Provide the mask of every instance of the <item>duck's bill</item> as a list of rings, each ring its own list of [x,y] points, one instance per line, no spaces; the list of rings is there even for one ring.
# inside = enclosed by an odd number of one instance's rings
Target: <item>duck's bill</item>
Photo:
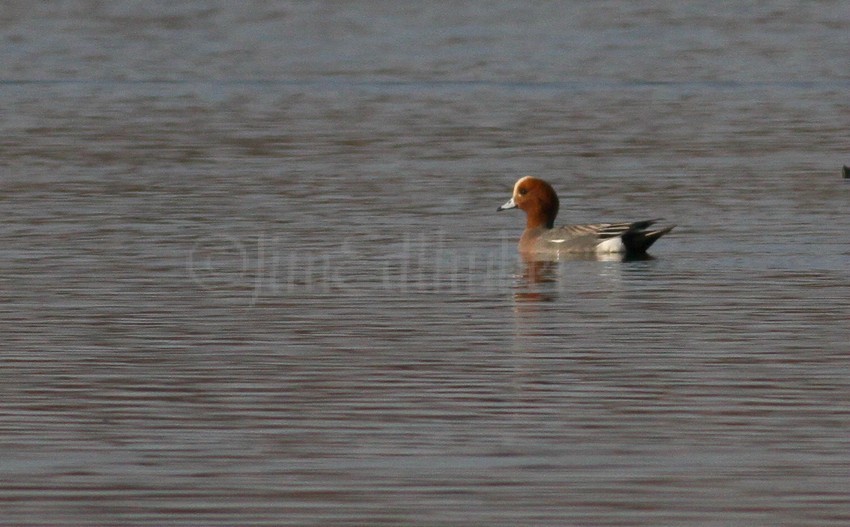
[[[497,208],[497,211],[501,211],[516,208],[516,205],[512,197],[509,201],[502,205]]]

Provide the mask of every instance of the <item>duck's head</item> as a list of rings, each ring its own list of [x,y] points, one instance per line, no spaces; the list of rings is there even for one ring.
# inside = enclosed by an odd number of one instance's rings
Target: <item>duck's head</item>
[[[503,205],[497,208],[497,211],[518,208],[526,212],[527,216],[527,228],[534,228],[543,226],[547,228],[552,228],[559,209],[559,201],[556,193],[550,184],[540,179],[530,176],[525,176],[516,182],[511,199]]]

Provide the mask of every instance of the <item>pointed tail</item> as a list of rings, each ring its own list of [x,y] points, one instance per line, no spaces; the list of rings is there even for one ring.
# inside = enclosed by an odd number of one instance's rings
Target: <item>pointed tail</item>
[[[655,220],[643,222],[636,222],[631,229],[622,235],[623,242],[628,252],[632,254],[643,254],[660,238],[665,234],[671,231],[676,225],[672,225],[653,230],[646,230],[653,224]]]

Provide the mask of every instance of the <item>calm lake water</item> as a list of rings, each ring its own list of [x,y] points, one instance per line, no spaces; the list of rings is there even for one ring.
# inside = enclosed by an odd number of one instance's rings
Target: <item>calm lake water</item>
[[[481,526],[845,526],[850,524],[850,183],[840,173],[850,161],[850,5],[846,2],[485,2],[72,2],[6,4],[0,14],[0,263],[0,523],[5,525],[240,526],[468,525]],[[561,222],[618,221],[662,217],[679,226],[653,247],[651,260],[523,262],[514,249],[524,221],[517,211],[497,213],[517,178],[528,173],[549,180],[561,194]]]

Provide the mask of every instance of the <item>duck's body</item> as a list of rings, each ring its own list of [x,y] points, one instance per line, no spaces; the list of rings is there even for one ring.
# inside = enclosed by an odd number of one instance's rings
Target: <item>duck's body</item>
[[[542,180],[527,175],[515,184],[512,198],[496,210],[500,211],[513,208],[519,208],[527,213],[527,224],[519,242],[519,252],[526,254],[558,254],[562,253],[583,254],[624,254],[637,255],[644,254],[655,241],[675,227],[669,226],[656,229],[649,228],[659,220],[648,220],[633,222],[554,226],[559,207],[558,197],[551,185]]]

